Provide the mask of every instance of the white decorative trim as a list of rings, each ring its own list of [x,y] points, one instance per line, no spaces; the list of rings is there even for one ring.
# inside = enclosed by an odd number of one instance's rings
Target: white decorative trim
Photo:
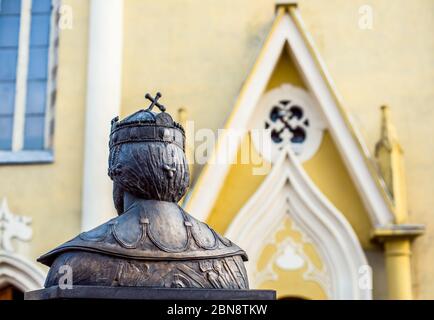
[[[112,197],[112,181],[107,177],[108,145],[111,120],[120,113],[122,64],[123,14],[123,0],[91,0],[90,4],[89,33],[86,109],[85,122],[85,134],[82,209],[82,221],[81,226],[82,230],[88,230],[111,218],[115,213]]]
[[[12,242],[13,238],[22,241],[30,241],[32,237],[31,218],[23,216],[17,216],[10,211],[6,199],[4,198],[0,207],[0,288],[6,285],[11,284],[23,291],[23,292],[42,288],[44,283],[45,275],[37,266],[20,255],[16,253]]]
[[[318,150],[322,140],[325,124],[315,100],[310,97],[309,93],[301,88],[293,86],[289,84],[284,84],[279,87],[271,90],[264,94],[260,100],[253,114],[251,124],[251,129],[264,130],[265,121],[271,126],[278,130],[282,130],[281,136],[284,140],[279,145],[271,141],[271,128],[267,127],[270,131],[266,136],[269,137],[271,148],[264,148],[264,141],[260,140],[258,135],[252,135],[252,141],[258,152],[268,161],[274,163],[284,146],[289,143],[295,153],[302,162],[309,160]],[[286,121],[293,129],[300,128],[305,135],[304,141],[300,143],[293,143],[289,140],[294,136],[284,125],[282,120]],[[271,112],[275,106],[282,108],[281,112],[285,112],[282,116],[283,119],[278,119],[273,122],[270,119]],[[291,108],[295,108],[301,112],[299,120],[295,114],[290,112]],[[288,105],[282,105],[280,101],[288,101]],[[264,150],[272,152],[263,152]]]
[[[13,124],[12,151],[18,151],[22,149],[24,140],[25,110],[26,106],[27,79],[28,71],[30,34],[31,22],[31,12],[32,0],[21,0],[20,26],[19,33],[18,57],[17,61],[15,101],[14,115]]]
[[[50,163],[54,162],[54,155],[52,151],[48,151],[44,150],[43,151],[35,150],[8,151],[7,151],[0,150],[0,165],[21,164],[35,164]]]
[[[4,250],[10,252],[15,251],[12,242],[13,238],[22,241],[30,241],[32,237],[32,229],[30,226],[32,219],[29,217],[23,216],[19,216],[12,213],[9,208],[6,198],[4,198],[0,207],[0,250]]]
[[[48,61],[46,98],[45,120],[44,129],[44,148],[47,149],[52,148],[51,129],[52,124],[54,116],[54,107],[53,94],[57,88],[57,84],[56,82],[57,70],[55,75],[54,71],[58,63],[57,56],[58,36],[59,32],[58,27],[58,14],[61,0],[52,0],[52,6],[50,22],[50,29],[48,55]]]
[[[226,236],[246,250],[250,260],[246,265],[250,278],[254,277],[258,259],[264,245],[284,221],[284,217],[288,214],[298,227],[306,234],[315,247],[330,274],[330,299],[372,299],[372,290],[362,290],[358,284],[359,268],[368,264],[361,246],[351,226],[343,216],[316,187],[305,172],[290,147],[288,145],[284,150],[270,173],[255,193],[240,211],[229,227]]]
[[[249,123],[259,100],[263,93],[285,45],[289,44],[290,51],[310,91],[316,100],[332,136],[335,141],[366,208],[370,216],[371,221],[374,226],[390,224],[393,220],[393,214],[369,170],[363,154],[357,146],[357,141],[352,135],[337,104],[328,88],[326,81],[330,81],[323,63],[321,63],[321,69],[317,68],[315,57],[311,55],[308,45],[312,46],[312,43],[305,43],[302,33],[288,13],[279,11],[269,36],[260,54],[252,72],[239,96],[234,110],[226,126],[227,129],[235,129],[244,130],[249,127]],[[185,209],[201,220],[206,220],[212,209],[230,167],[230,160],[225,165],[211,160],[204,169],[196,185],[207,187],[195,188]],[[212,157],[218,160],[222,152],[235,158],[239,145],[236,143],[229,143],[228,139],[222,137],[218,142]],[[297,20],[301,21],[296,8],[291,8],[296,14]],[[321,70],[325,75],[325,79],[322,75]],[[365,148],[364,153],[369,154]]]
[[[28,260],[18,255],[5,252],[0,250],[0,288],[6,285],[11,284],[24,292],[43,288],[44,284],[45,274],[41,270]]]

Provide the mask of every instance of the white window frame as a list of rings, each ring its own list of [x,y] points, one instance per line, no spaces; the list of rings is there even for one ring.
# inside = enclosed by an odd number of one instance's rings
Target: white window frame
[[[54,161],[51,139],[51,122],[53,118],[52,94],[56,87],[53,77],[52,71],[57,62],[57,58],[55,42],[58,37],[58,30],[56,26],[57,16],[58,9],[60,5],[60,0],[52,0],[52,7],[50,27],[48,58],[47,83],[45,117],[44,150],[23,150],[25,123],[25,115],[27,91],[27,81],[29,60],[31,22],[32,15],[31,10],[33,0],[21,0],[20,25],[19,34],[18,55],[16,71],[15,90],[15,100],[13,121],[12,144],[11,150],[0,150],[0,164],[42,163],[50,163]]]

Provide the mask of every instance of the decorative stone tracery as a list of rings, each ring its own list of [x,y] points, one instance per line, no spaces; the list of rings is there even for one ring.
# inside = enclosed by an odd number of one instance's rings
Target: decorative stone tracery
[[[18,247],[14,241],[15,240],[22,242],[28,242],[32,239],[31,217],[16,215],[10,211],[6,198],[4,198],[0,206],[0,288],[8,285],[12,285],[22,291],[34,290],[42,287],[44,282],[44,273],[31,262],[18,253]]]
[[[13,214],[10,210],[6,199],[3,199],[2,203],[0,207],[0,249],[10,252],[15,252],[12,240],[15,239],[22,241],[30,241],[32,236],[32,230],[30,226],[31,222],[31,218],[24,216],[20,216]]]
[[[267,135],[270,139],[270,148],[266,148],[264,141],[258,139],[259,135],[252,135],[254,144],[256,148],[266,160],[273,162],[277,159],[278,155],[286,145],[290,145],[295,154],[299,157],[302,162],[311,158],[317,151],[321,143],[325,127],[325,123],[313,98],[304,89],[287,84],[285,84],[264,94],[258,104],[253,117],[253,129],[261,130],[262,129],[268,130]]]

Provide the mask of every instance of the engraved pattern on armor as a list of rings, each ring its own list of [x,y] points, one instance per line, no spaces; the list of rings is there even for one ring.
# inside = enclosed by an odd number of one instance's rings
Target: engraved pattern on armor
[[[233,243],[228,239],[215,232],[214,233],[225,246],[229,247],[233,245]]]
[[[186,229],[187,235],[185,244],[180,248],[170,248],[159,241],[157,239],[153,234],[151,228],[151,223],[147,223],[147,234],[152,243],[156,246],[161,250],[167,252],[176,253],[185,251],[189,248],[191,236],[191,223],[189,222],[187,217],[182,210],[181,210],[184,220],[184,225]]]
[[[207,250],[212,250],[217,249],[219,245],[218,238],[216,234],[213,229],[212,229],[207,225],[203,225],[199,222],[194,219],[190,219],[193,226],[191,232],[193,238],[198,247]],[[188,217],[188,215],[183,211],[185,216]],[[212,242],[208,244],[207,242],[210,242],[212,236]]]
[[[209,229],[212,234],[214,239],[214,243],[212,245],[208,245],[204,242],[206,241],[202,241],[200,235],[199,237],[195,231],[197,229],[193,228],[192,229],[192,236],[195,241],[196,244],[201,248],[208,250],[212,250],[217,248],[219,244],[216,236],[214,230],[210,229]]]
[[[176,288],[187,288],[192,287],[190,280],[185,276],[181,274],[177,273],[174,275],[173,283],[172,281],[171,287]]]
[[[141,241],[143,241],[146,236],[146,231],[147,227],[146,227],[149,223],[150,222],[146,223],[140,223],[140,227],[141,231],[136,241],[132,242],[133,243],[128,243],[122,239],[120,235],[119,236],[116,230],[117,223],[113,223],[111,226],[111,231],[113,235],[113,236],[120,245],[125,248],[130,249],[136,249]]]
[[[54,263],[47,277],[46,287],[57,284],[62,274],[55,271],[62,265],[69,265],[74,270],[73,285],[125,286],[164,287],[177,287],[229,289],[244,289],[249,288],[244,281],[247,277],[245,269],[239,270],[234,260],[239,259],[242,264],[240,256],[191,261],[174,261],[170,262],[160,261],[151,261],[147,262],[135,260],[126,260],[101,254],[77,252],[64,253]],[[94,272],[87,272],[90,267]],[[84,265],[88,269],[79,268]]]
[[[108,236],[110,232],[112,224],[116,223],[114,222],[109,222],[109,223],[98,227],[94,229],[87,232],[84,232],[79,234],[79,238],[86,241],[101,242],[107,239]],[[100,231],[100,235],[95,235],[96,231]]]

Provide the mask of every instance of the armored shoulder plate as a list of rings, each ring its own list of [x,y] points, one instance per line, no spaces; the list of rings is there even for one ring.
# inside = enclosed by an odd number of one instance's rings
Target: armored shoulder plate
[[[207,225],[195,219],[174,203],[160,201],[148,200],[131,206],[124,214],[109,221],[90,231],[83,233],[39,258],[38,261],[49,266],[58,255],[66,251],[77,250],[102,253],[126,258],[142,260],[173,260],[204,259],[240,255],[245,262],[248,258],[245,252],[229,240],[220,235]]]

